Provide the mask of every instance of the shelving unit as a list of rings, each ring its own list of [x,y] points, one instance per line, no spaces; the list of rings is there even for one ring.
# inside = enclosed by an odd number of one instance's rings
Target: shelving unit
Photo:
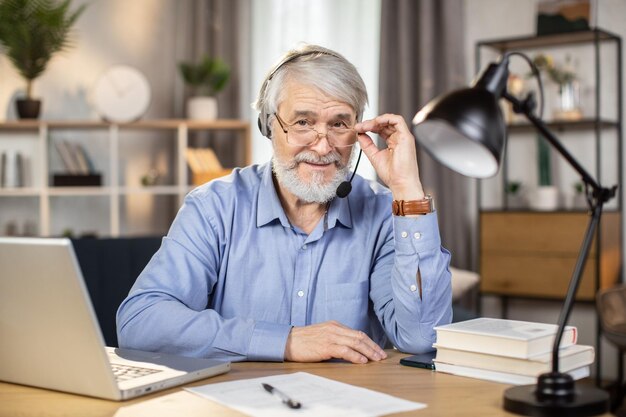
[[[106,198],[108,202],[108,236],[115,237],[126,235],[120,223],[121,199],[137,196],[146,196],[176,198],[172,205],[176,208],[181,204],[185,196],[193,187],[190,183],[185,155],[189,140],[190,133],[194,131],[232,131],[234,138],[244,142],[236,157],[237,165],[242,166],[249,164],[251,160],[250,127],[248,121],[234,120],[218,120],[206,122],[172,119],[166,120],[149,120],[123,124],[92,121],[21,121],[0,123],[0,138],[5,138],[12,133],[33,134],[37,143],[35,155],[31,155],[33,163],[33,185],[26,188],[0,188],[0,205],[4,199],[21,198],[37,198],[38,222],[38,234],[43,237],[52,235],[53,218],[51,207],[53,199],[64,197],[75,197]],[[103,132],[107,139],[108,160],[103,185],[83,187],[60,187],[51,185],[50,159],[52,134],[59,131],[87,131],[92,134]],[[164,152],[170,156],[172,162],[169,168],[173,178],[172,184],[146,186],[128,185],[120,175],[120,161],[123,156],[120,151],[120,145],[123,141],[120,137],[121,133],[149,131],[171,134],[173,141],[171,149]]]
[[[623,139],[622,106],[622,57],[620,37],[600,29],[594,30],[536,37],[525,37],[483,41],[476,44],[477,71],[481,68],[481,58],[485,52],[498,55],[513,50],[534,54],[565,50],[575,56],[587,56],[584,81],[593,93],[589,109],[582,119],[574,121],[546,120],[548,127],[555,132],[564,146],[572,152],[576,144],[580,147],[574,155],[603,186],[619,185],[616,198],[606,205],[585,269],[577,297],[578,302],[593,302],[598,289],[612,286],[622,281],[623,239],[622,143]],[[533,160],[520,163],[518,156],[523,153],[527,160],[533,152],[525,153],[521,150],[534,146],[535,129],[526,123],[512,123],[508,126],[509,140],[501,172],[495,179],[483,181],[479,184],[481,294],[500,297],[503,317],[508,315],[508,300],[512,298],[532,300],[560,301],[564,298],[589,218],[586,208],[559,208],[553,211],[534,211],[528,208],[511,208],[504,190],[511,176],[511,163],[518,163],[517,175],[525,169],[534,170],[536,165]],[[597,358],[596,379],[600,379],[600,326],[597,322],[596,340]],[[557,152],[552,162],[571,170]],[[610,95],[614,93],[614,102],[606,103]]]

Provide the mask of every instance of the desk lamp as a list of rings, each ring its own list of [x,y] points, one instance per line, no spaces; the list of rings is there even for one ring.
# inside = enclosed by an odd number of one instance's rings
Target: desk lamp
[[[517,414],[535,416],[590,416],[607,412],[609,407],[608,394],[601,389],[585,386],[576,386],[572,377],[559,371],[559,345],[571,312],[589,250],[601,217],[603,204],[615,196],[617,186],[605,188],[598,184],[564,147],[541,119],[534,114],[535,100],[532,94],[521,100],[507,93],[507,86],[509,57],[518,55],[525,59],[531,67],[539,85],[540,97],[543,104],[543,91],[538,70],[527,56],[518,52],[510,52],[501,56],[498,62],[491,63],[470,88],[460,89],[433,99],[416,114],[413,120],[413,129],[417,142],[437,161],[463,175],[476,178],[486,178],[494,176],[498,171],[505,147],[506,127],[498,101],[502,98],[512,103],[514,112],[522,114],[565,159],[582,178],[590,211],[590,218],[558,321],[558,328],[552,351],[552,371],[539,376],[536,385],[519,386],[507,389],[504,395],[504,409]]]

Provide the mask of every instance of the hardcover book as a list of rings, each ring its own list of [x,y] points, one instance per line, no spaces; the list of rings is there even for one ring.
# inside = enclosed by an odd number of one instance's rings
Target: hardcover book
[[[439,347],[526,359],[538,355],[551,352],[558,325],[492,318],[479,318],[471,320],[435,327],[437,334],[436,345]],[[576,344],[577,338],[577,329],[572,326],[567,326],[564,331],[560,346],[562,348]]]
[[[450,364],[442,363],[436,361],[435,368],[436,372],[441,372],[455,375],[487,380],[497,382],[515,385],[531,385],[537,383],[537,376],[520,375],[506,372],[501,372]],[[590,376],[590,371],[589,366],[585,366],[566,372],[575,380],[581,379]]]
[[[525,359],[452,349],[437,346],[437,353],[435,361],[450,364],[516,374],[520,375],[535,376],[552,370],[552,352],[547,353]],[[559,350],[559,371],[566,372],[594,363],[595,353],[593,346],[577,345],[573,345]]]

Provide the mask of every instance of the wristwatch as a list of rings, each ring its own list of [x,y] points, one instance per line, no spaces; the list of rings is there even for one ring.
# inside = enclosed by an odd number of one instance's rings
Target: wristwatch
[[[434,201],[431,195],[426,195],[423,200],[394,200],[392,203],[392,214],[397,216],[416,215],[422,215],[434,212]]]

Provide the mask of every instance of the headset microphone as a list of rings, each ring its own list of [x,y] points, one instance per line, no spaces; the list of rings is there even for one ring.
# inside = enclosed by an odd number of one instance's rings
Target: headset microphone
[[[345,181],[340,184],[337,188],[336,193],[337,197],[342,198],[344,198],[348,196],[352,189],[351,183],[355,175],[361,158],[362,152],[362,150],[360,150],[354,170],[351,176],[349,181]]]

